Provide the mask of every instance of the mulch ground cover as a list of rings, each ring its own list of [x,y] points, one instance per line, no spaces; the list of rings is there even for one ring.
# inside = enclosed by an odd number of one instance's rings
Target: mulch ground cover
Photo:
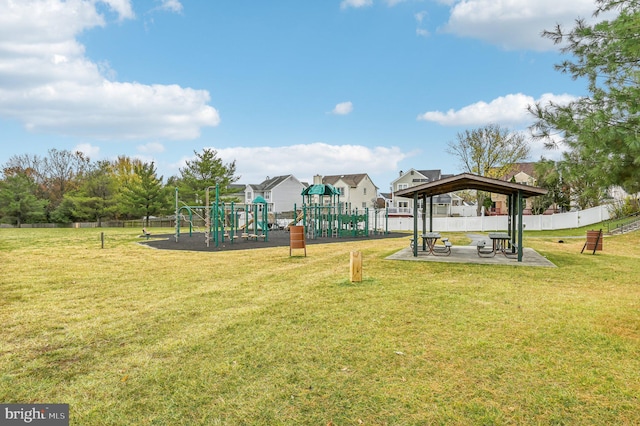
[[[207,247],[204,233],[192,233],[191,237],[188,233],[181,233],[177,242],[174,234],[164,234],[158,235],[152,234],[149,239],[140,243],[157,249],[172,250],[205,251],[216,252],[216,251],[245,250],[274,247],[289,246],[289,233],[286,229],[268,232],[268,237],[266,241],[262,239],[255,240],[239,238],[232,242],[226,237],[223,242],[219,239],[218,245],[212,240]],[[347,242],[348,241],[360,241],[374,239],[403,238],[407,238],[407,245],[409,242],[409,234],[395,233],[389,233],[387,234],[372,234],[369,236],[344,236],[336,238],[322,237],[311,239],[306,239],[306,245]]]

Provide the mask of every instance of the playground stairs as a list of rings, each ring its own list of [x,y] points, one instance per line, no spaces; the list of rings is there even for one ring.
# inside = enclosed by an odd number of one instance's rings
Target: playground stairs
[[[612,230],[607,234],[611,235],[616,235],[625,234],[640,229],[640,219],[637,220],[617,227]]]

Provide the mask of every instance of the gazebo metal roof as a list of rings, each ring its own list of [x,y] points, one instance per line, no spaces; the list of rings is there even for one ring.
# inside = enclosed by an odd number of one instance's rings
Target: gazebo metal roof
[[[414,234],[414,256],[418,257],[418,225],[417,221],[418,199],[424,199],[423,204],[426,208],[426,199],[430,197],[430,207],[429,211],[430,221],[429,230],[432,231],[433,197],[439,195],[467,189],[471,189],[507,195],[509,200],[510,225],[508,230],[513,244],[517,242],[518,252],[518,261],[522,262],[522,233],[523,229],[522,220],[522,199],[547,194],[547,189],[475,175],[468,173],[463,173],[397,191],[394,195],[400,197],[413,198]],[[423,217],[423,233],[426,229],[426,213]]]
[[[468,173],[464,173],[430,182],[397,191],[394,195],[403,197],[414,198],[415,193],[420,197],[429,197],[458,191],[468,189],[478,190],[508,195],[518,194],[519,191],[524,198],[547,194],[547,190],[542,188],[485,177],[480,176]]]

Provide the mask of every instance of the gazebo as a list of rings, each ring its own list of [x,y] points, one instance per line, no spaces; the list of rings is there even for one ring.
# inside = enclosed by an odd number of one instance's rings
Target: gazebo
[[[433,232],[433,197],[439,195],[467,189],[478,190],[508,195],[509,219],[508,232],[511,242],[516,244],[518,251],[518,261],[521,262],[523,248],[522,241],[523,227],[522,220],[523,200],[530,197],[547,194],[546,189],[476,175],[468,173],[464,173],[397,191],[394,195],[413,199],[414,241],[418,242],[418,200],[423,199],[422,203],[425,208],[429,197],[429,232]],[[423,213],[422,231],[426,233],[426,215]],[[418,257],[418,243],[413,245],[413,256]]]

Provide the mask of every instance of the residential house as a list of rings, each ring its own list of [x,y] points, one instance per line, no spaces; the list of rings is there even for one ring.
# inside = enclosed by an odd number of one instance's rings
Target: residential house
[[[392,205],[392,194],[390,193],[379,193],[377,201],[377,208],[381,209],[385,209],[391,207]]]
[[[301,193],[308,186],[300,181],[292,175],[284,175],[286,176],[267,177],[261,184],[252,184],[246,185],[244,193],[246,203],[249,203],[259,196],[266,200],[268,208],[268,212],[284,212],[293,211],[295,203],[300,204],[302,200]]]
[[[413,216],[413,200],[402,197],[395,197],[395,193],[400,190],[452,176],[451,174],[442,174],[440,170],[421,170],[411,169],[407,172],[400,171],[400,175],[391,184],[391,201],[389,204],[389,214],[393,216]],[[454,194],[444,194],[433,197],[433,216],[448,216],[457,215],[451,207],[462,206],[463,202],[462,198]],[[423,201],[419,199],[419,204]],[[420,204],[419,208],[423,208]]]
[[[515,163],[509,173],[501,178],[503,180],[531,186],[537,186],[537,180],[535,177],[535,163],[531,162],[524,162],[522,163]],[[490,210],[490,215],[504,215],[508,214],[508,196],[501,194],[491,194],[492,206]],[[531,214],[532,199],[526,199],[526,203],[522,214]]]
[[[322,177],[318,175],[314,177],[314,183],[329,184],[333,186],[340,191],[340,202],[346,205],[349,210],[355,209],[374,208],[376,204],[378,196],[377,192],[378,188],[365,172],[360,174],[350,174],[327,176]]]

